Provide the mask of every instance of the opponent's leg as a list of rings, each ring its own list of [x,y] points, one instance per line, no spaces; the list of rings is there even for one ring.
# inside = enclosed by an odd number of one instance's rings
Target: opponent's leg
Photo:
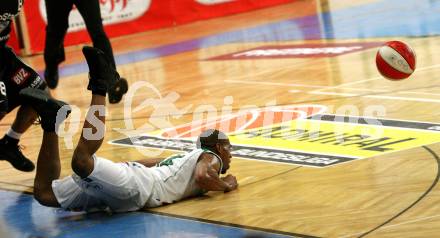
[[[16,117],[11,127],[11,128],[14,132],[22,134],[23,133],[37,120],[38,116],[38,114],[29,106],[23,105],[18,109]]]
[[[49,88],[54,89],[57,87],[59,78],[58,65],[65,60],[65,54],[63,41],[67,31],[68,27],[68,20],[69,14],[73,6],[72,0],[45,0],[47,20],[46,33],[45,45],[44,52],[44,58],[46,67],[44,73],[44,77],[47,83]]]
[[[113,51],[109,39],[104,30],[101,14],[99,0],[78,0],[75,4],[78,10],[83,18],[86,25],[87,30],[93,43],[93,46],[103,51],[108,59],[111,65],[116,70],[116,65],[114,59]]]
[[[0,54],[2,65],[0,87],[0,109],[5,114],[11,111],[16,107],[20,105],[18,94],[21,87],[26,87],[34,82],[37,78],[41,81],[37,73],[35,72],[20,60],[15,54],[11,48],[7,47],[3,47]],[[32,161],[31,161],[23,155],[18,144],[22,134],[32,125],[37,116],[36,112],[30,106],[21,106],[18,111],[15,119],[11,127],[0,141],[0,160],[5,160],[12,164],[15,169],[28,172],[34,170],[35,167]],[[26,75],[26,77],[21,77],[18,75]]]
[[[15,119],[11,127],[0,141],[0,149],[2,152],[0,155],[0,160],[6,160],[12,164],[14,168],[19,169],[17,170],[28,172],[33,171],[35,167],[33,162],[24,156],[20,149],[20,147],[18,144],[22,134],[32,125],[37,118],[37,114],[31,107],[27,106],[21,106],[18,111]]]
[[[76,0],[75,4],[83,18],[90,36],[93,42],[93,46],[103,51],[107,58],[110,65],[116,70],[116,65],[112,47],[109,39],[105,32],[102,21],[101,13],[100,8],[100,4],[98,0]],[[118,103],[120,99],[114,98],[109,94],[109,103]],[[124,82],[126,79],[122,77],[121,78]]]
[[[83,48],[83,52],[87,60],[89,66],[90,72],[89,74],[90,80],[88,87],[89,90],[103,96],[107,93],[109,98],[109,102],[113,104],[120,102],[123,96],[128,90],[128,84],[126,79],[120,77],[116,70],[112,65],[108,58],[102,50],[92,47],[87,46]]]

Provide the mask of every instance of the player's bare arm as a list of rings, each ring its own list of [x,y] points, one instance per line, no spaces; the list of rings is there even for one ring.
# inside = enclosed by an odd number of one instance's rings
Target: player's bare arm
[[[235,177],[231,175],[227,175],[225,178],[220,178],[218,174],[220,169],[220,164],[218,160],[211,154],[207,153],[203,153],[196,167],[195,174],[195,178],[196,182],[201,189],[209,191],[221,191],[228,192],[234,190],[238,187],[238,184]]]
[[[135,161],[136,162],[141,164],[147,167],[153,167],[157,165],[159,163],[165,159],[166,158],[152,158],[150,159],[146,159]]]

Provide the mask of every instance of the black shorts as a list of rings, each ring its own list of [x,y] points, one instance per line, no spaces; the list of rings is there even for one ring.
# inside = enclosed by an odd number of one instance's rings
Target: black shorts
[[[11,48],[7,47],[1,47],[0,50],[0,112],[8,112],[8,113],[20,105],[21,105],[21,101],[19,97],[19,93],[21,89],[29,87],[43,89],[43,90],[47,88],[47,84],[32,68],[27,65],[17,57]]]

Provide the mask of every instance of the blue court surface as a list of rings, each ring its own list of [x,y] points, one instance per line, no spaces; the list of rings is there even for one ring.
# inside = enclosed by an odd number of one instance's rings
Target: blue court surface
[[[233,226],[225,224],[217,224],[191,219],[182,218],[144,212],[136,212],[120,214],[96,213],[68,212],[60,209],[50,208],[42,206],[35,201],[31,195],[24,194],[6,191],[0,191],[0,201],[2,201],[0,208],[0,237],[4,238],[9,237],[73,237],[77,238],[82,237],[155,237],[153,238],[166,237],[210,238],[219,237],[267,237],[279,238],[297,236],[294,234],[278,234],[268,231],[257,230],[250,228]]]

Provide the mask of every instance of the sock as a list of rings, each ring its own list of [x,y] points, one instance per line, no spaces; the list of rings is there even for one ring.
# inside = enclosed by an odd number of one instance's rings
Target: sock
[[[11,127],[7,132],[6,135],[10,137],[11,138],[18,140],[20,140],[20,139],[22,135],[22,133],[15,132]]]
[[[13,128],[9,128],[8,132],[6,132],[6,134],[3,138],[2,140],[6,142],[8,144],[18,145],[18,141],[19,141],[22,134],[14,131],[14,130],[11,129]]]

